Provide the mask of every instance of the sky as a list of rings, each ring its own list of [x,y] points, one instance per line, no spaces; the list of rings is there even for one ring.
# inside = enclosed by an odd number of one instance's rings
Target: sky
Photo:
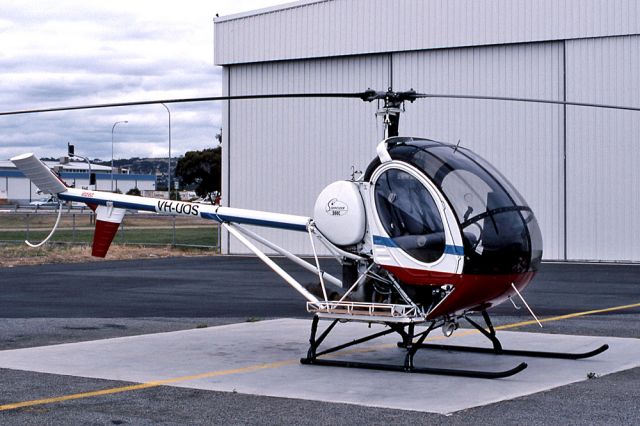
[[[28,0],[0,2],[0,112],[49,107],[221,95],[221,68],[213,65],[213,18],[291,2],[287,0],[187,0],[169,2],[141,0],[111,0],[107,2],[94,0]],[[47,113],[0,117],[0,160],[32,151],[39,157],[59,157],[65,155],[67,143],[73,143],[77,154],[92,158],[111,159],[112,141],[114,158],[147,157],[167,157],[169,115],[162,105],[143,106]],[[190,150],[197,150],[217,146],[215,136],[221,126],[221,107],[219,103],[170,104],[172,155],[179,156]]]

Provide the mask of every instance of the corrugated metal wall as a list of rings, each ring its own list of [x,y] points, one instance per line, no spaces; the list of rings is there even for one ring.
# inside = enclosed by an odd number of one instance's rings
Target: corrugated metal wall
[[[265,24],[256,45],[251,45],[252,17],[233,19],[216,24],[216,54],[227,55],[237,41],[229,40],[230,32],[245,38],[241,49],[223,61],[259,60],[254,51],[264,49],[266,59],[330,54],[367,53],[373,44],[385,54],[225,66],[225,94],[330,91],[361,91],[369,87],[384,91],[391,83],[396,90],[414,89],[425,92],[515,96],[633,105],[640,105],[640,35],[445,49],[414,49],[414,40],[391,32],[373,39],[362,35],[367,24],[379,32],[378,16],[387,6],[368,3],[361,17],[356,13],[359,0],[335,0],[256,16]],[[507,176],[523,194],[538,216],[544,237],[545,259],[640,261],[639,223],[640,197],[634,189],[640,185],[639,113],[508,102],[432,99],[409,104],[400,124],[401,133],[460,143],[483,155]],[[311,215],[315,196],[329,181],[348,177],[352,164],[361,169],[367,165],[382,134],[381,124],[374,118],[375,106],[354,100],[235,101],[225,113],[225,203],[238,207]],[[448,28],[458,28],[438,41],[455,45],[490,42],[497,32],[503,41],[541,37],[540,27],[556,29],[551,37],[588,37],[640,31],[639,2],[623,1],[541,1],[533,11],[530,0],[511,2],[537,16],[529,21],[520,21],[510,30],[502,24],[485,33],[476,27],[473,31],[461,24],[474,16],[475,4],[464,10],[465,0],[446,2],[407,2],[394,14],[413,12],[409,35],[432,31],[417,24],[439,16]],[[309,253],[307,238],[267,232],[267,236],[297,252]],[[480,19],[489,27],[494,19],[507,22],[503,1],[481,2],[497,9]],[[539,21],[549,8],[561,8],[560,15],[549,22]],[[231,241],[230,252],[246,252]],[[572,22],[565,28],[557,28],[564,18]],[[300,36],[307,31],[322,42]],[[333,16],[332,23],[320,23],[324,16]],[[448,22],[455,10],[461,20]],[[418,43],[434,43],[432,37]],[[439,13],[426,10],[435,6]]]
[[[640,260],[640,139],[640,112],[567,107],[567,183],[568,259],[634,261]],[[640,36],[567,41],[567,98],[582,102],[605,103],[636,106],[640,105]]]
[[[229,138],[230,170],[227,202],[236,207],[310,215],[316,195],[329,182],[347,177],[352,165],[362,170],[375,155],[374,149],[382,133],[382,124],[374,117],[375,107],[355,100],[260,100],[235,102],[231,108]],[[289,62],[235,66],[229,69],[231,94],[327,91],[360,91],[368,87],[383,89],[388,86],[389,58],[393,61],[393,86],[401,90],[416,87],[420,90],[448,93],[465,93],[561,99],[563,92],[563,47],[561,43],[536,44],[417,52],[359,58]],[[564,233],[563,136],[562,107],[554,106],[478,101],[421,100],[407,106],[407,111],[401,118],[401,134],[427,137],[462,144],[478,152],[499,168],[520,190],[539,216],[545,242],[545,257],[550,259],[564,258]],[[292,240],[290,234],[279,237],[280,231],[270,231],[269,236],[299,252],[309,253],[309,245],[304,237]],[[245,252],[243,248],[232,242],[230,252]]]
[[[278,99],[270,100],[237,101],[231,105],[228,114],[230,124],[225,131],[225,156],[229,162],[225,168],[226,186],[224,203],[236,207],[312,216],[316,197],[325,186],[336,180],[350,178],[352,166],[362,171],[375,156],[375,148],[383,133],[382,127],[377,127],[375,116],[376,105],[353,99]],[[268,93],[361,91],[369,87],[386,88],[389,84],[389,55],[234,66],[228,69],[228,87],[232,95]],[[298,253],[311,253],[308,236],[274,230],[260,230],[261,234]],[[245,252],[244,248],[232,239],[229,252]]]
[[[465,100],[423,99],[407,106],[407,111],[401,120],[401,134],[422,136],[466,146],[483,156],[501,171],[518,189],[537,214],[543,234],[546,259],[558,259],[564,256],[564,235],[563,134],[562,107],[553,105],[527,104],[512,102]],[[396,88],[402,90],[414,87],[421,91],[437,93],[487,95],[552,99],[563,99],[563,43],[538,43],[530,44],[441,50],[393,54],[393,83]]]
[[[640,3],[636,0],[383,0],[333,0],[331,1],[305,2],[270,9],[269,13],[250,13],[216,19],[215,34],[216,42],[215,61],[217,65],[361,54],[540,41],[558,40],[640,33]]]

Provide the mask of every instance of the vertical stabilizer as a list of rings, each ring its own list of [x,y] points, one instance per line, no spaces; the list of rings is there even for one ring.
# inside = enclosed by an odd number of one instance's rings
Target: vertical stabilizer
[[[51,194],[56,194],[67,191],[67,187],[63,183],[51,170],[51,169],[31,153],[27,153],[14,157],[10,159],[19,170],[28,178],[43,192]]]
[[[100,205],[100,206],[95,207],[96,219],[96,224],[92,246],[92,256],[104,258],[116,234],[120,224],[124,217],[126,210],[109,206]]]

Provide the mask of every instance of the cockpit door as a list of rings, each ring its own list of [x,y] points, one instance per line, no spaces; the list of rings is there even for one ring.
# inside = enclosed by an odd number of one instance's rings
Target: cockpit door
[[[429,280],[437,275],[442,279],[442,273],[461,273],[464,261],[464,251],[461,235],[453,211],[433,183],[415,167],[400,161],[390,161],[382,164],[372,174],[370,182],[370,204],[372,212],[371,233],[374,261],[392,271],[404,281],[417,284],[430,284]],[[442,281],[434,279],[433,283]]]

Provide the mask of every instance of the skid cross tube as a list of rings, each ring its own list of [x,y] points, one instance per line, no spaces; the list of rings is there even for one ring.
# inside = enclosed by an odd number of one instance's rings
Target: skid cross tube
[[[555,352],[524,350],[516,350],[504,349],[501,343],[496,336],[495,330],[489,316],[485,310],[481,312],[487,326],[488,330],[484,328],[476,322],[465,316],[465,319],[492,342],[493,348],[488,348],[465,346],[430,344],[419,342],[413,344],[425,349],[447,350],[452,351],[463,352],[482,353],[500,355],[513,355],[518,356],[548,358],[577,360],[592,357],[601,353],[607,350],[609,346],[605,344],[596,349],[590,351],[578,353]],[[404,343],[399,343],[398,346],[404,346]]]
[[[389,328],[319,352],[318,348],[338,323],[340,320],[335,320],[317,337],[319,317],[315,315],[312,322],[310,337],[309,341],[310,345],[306,358],[301,358],[300,363],[305,364],[339,367],[344,367],[413,373],[429,374],[491,379],[509,377],[527,368],[527,363],[521,363],[512,369],[501,371],[485,371],[423,367],[414,367],[414,357],[418,350],[424,346],[423,342],[431,331],[436,327],[436,322],[432,323],[426,331],[416,334],[414,324],[383,323]],[[405,359],[403,365],[398,365],[342,360],[322,359],[318,357],[372,340],[394,332],[399,334],[402,339],[402,345],[406,350]],[[413,341],[417,336],[418,340],[414,344]]]

